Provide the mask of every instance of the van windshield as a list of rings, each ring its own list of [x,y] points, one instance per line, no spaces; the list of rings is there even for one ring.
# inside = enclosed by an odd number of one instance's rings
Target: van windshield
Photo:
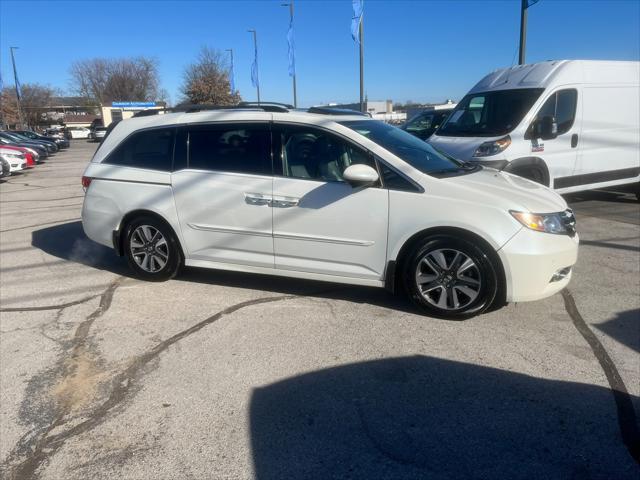
[[[504,135],[512,131],[520,122],[535,102],[540,96],[544,89],[512,89],[507,90],[467,94],[436,133],[439,136],[495,136]]]

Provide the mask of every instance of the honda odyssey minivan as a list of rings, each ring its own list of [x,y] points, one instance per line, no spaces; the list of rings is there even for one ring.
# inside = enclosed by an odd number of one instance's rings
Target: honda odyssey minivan
[[[250,272],[404,290],[427,315],[460,320],[481,313],[493,305],[542,299],[567,286],[577,257],[578,244],[574,216],[563,199],[548,188],[512,174],[457,161],[406,132],[353,111],[319,108],[296,110],[273,104],[230,109],[200,109],[122,120],[106,136],[85,171],[82,182],[86,192],[81,218],[87,236],[125,256],[133,272],[142,279],[157,281],[173,278],[183,266]]]

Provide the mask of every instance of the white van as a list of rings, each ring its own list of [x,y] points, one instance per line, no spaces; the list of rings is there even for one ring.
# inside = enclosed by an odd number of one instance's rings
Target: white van
[[[181,112],[128,119],[118,123],[105,138],[81,179],[86,192],[82,213],[83,228],[88,237],[125,255],[135,275],[151,281],[171,279],[183,265],[303,278],[394,289],[402,286],[411,299],[429,315],[457,319],[476,315],[497,304],[542,299],[567,286],[577,257],[578,241],[574,218],[564,199],[546,187],[510,174],[463,163],[435,151],[429,144],[399,129],[356,112],[317,107],[302,111],[263,102],[254,108],[214,109],[200,107]]]
[[[640,62],[563,60],[524,65],[494,71],[477,83],[463,99],[429,142],[439,150],[461,160],[480,162],[484,165],[508,171],[554,188],[562,193],[627,184],[640,184]]]

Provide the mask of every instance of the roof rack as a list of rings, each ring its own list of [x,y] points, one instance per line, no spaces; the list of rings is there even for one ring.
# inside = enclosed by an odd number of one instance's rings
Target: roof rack
[[[364,116],[370,116],[367,114],[356,110],[340,108],[335,108],[328,106],[317,106],[315,107],[310,107],[306,112],[311,113],[329,115],[338,115],[349,116],[353,115]]]
[[[255,110],[269,112],[287,112],[294,107],[292,105],[270,102],[241,102],[236,105],[193,104],[179,105],[168,110],[172,112],[180,112],[191,113],[203,111],[218,110]]]
[[[268,112],[283,112],[281,113],[289,112],[289,110],[294,109],[294,106],[289,104],[274,102],[240,102],[237,107],[246,108],[256,108],[261,109]]]

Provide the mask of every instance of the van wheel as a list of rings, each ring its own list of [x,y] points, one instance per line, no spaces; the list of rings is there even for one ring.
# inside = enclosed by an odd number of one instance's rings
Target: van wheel
[[[129,223],[125,230],[125,241],[124,250],[130,267],[138,278],[149,281],[163,281],[168,280],[176,276],[182,264],[182,253],[173,231],[163,223],[151,217],[140,217]]]
[[[427,315],[444,319],[461,320],[480,314],[490,307],[496,296],[498,288],[497,266],[493,265],[487,253],[477,245],[463,238],[449,235],[437,235],[426,238],[415,247],[404,263],[403,279],[405,288],[412,301]]]

